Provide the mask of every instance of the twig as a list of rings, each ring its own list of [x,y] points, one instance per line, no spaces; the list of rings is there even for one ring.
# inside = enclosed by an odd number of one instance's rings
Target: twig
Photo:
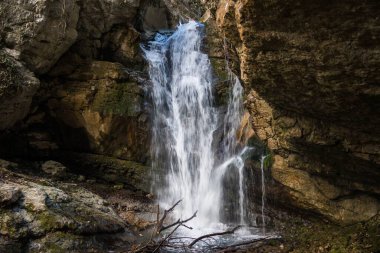
[[[231,230],[226,231],[224,232],[220,232],[208,234],[202,236],[197,238],[198,239],[196,239],[191,243],[190,243],[188,247],[190,248],[199,241],[206,238],[220,235],[233,234],[236,230],[240,228],[242,226],[238,226],[236,227]]]
[[[173,211],[174,209],[182,200],[177,201],[170,209],[164,211],[164,213],[162,217],[158,223],[157,226],[156,230],[156,234],[158,234],[163,230],[161,230],[163,226],[163,223],[169,213]]]
[[[191,217],[187,219],[182,221],[179,219],[174,223],[167,226],[162,227],[159,232],[161,232],[178,224],[179,224],[189,229],[193,229],[190,227],[185,225],[184,223],[185,223],[191,220],[196,217],[197,213],[197,210]]]
[[[152,253],[158,252],[157,251],[168,238],[182,225],[180,224],[178,224],[173,231],[166,236],[155,249]]]
[[[160,211],[160,207],[161,206],[157,205],[157,211],[156,215],[157,213],[156,218],[156,224],[160,223],[159,222]]]

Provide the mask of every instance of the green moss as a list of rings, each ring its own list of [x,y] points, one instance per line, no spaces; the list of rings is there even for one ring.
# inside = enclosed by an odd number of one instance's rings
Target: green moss
[[[7,209],[0,209],[0,235],[6,235],[11,238],[22,238],[27,236],[28,232],[28,231],[25,227],[25,221],[20,215],[16,215],[19,210]]]
[[[210,58],[210,62],[215,76],[221,81],[225,81],[229,79],[228,73],[226,69],[226,62],[224,59],[216,58]]]
[[[78,247],[82,241],[82,237],[78,236],[68,233],[61,232],[57,232],[55,233],[49,234],[48,236],[42,239],[39,243],[43,246],[44,252],[55,253],[62,253],[71,252],[72,248]],[[32,252],[34,252],[33,249]]]
[[[0,98],[4,96],[11,96],[17,93],[18,92],[22,85],[22,81],[20,78],[20,74],[16,65],[15,61],[7,54],[4,51],[0,50],[0,81],[1,79],[0,86]]]
[[[94,98],[92,107],[96,111],[106,114],[111,114],[123,116],[137,116],[140,111],[140,107],[142,102],[142,98],[139,93],[140,89],[138,85],[134,83],[118,83],[105,87],[101,87],[97,92]]]
[[[58,219],[57,221],[57,216],[48,212],[43,212],[41,213],[37,213],[35,216],[37,221],[38,220],[40,223],[40,227],[45,231],[51,231],[57,228],[59,223]]]
[[[269,148],[267,148],[265,153],[264,164],[263,163],[264,169],[268,169],[272,167],[273,163],[273,154]]]
[[[16,227],[17,223],[13,218],[12,214],[8,211],[2,210],[0,212],[0,230],[1,234],[6,235],[7,235],[12,238],[17,238],[18,236],[18,231]]]

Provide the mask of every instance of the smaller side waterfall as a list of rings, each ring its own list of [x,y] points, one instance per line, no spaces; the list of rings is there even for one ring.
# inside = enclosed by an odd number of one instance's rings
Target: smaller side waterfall
[[[262,192],[261,201],[261,212],[263,231],[264,236],[266,232],[265,215],[265,177],[264,170],[265,160],[267,156],[262,155],[260,162],[261,174],[261,188]]]

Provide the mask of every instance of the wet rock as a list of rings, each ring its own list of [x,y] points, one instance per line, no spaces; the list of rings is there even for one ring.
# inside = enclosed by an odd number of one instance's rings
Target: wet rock
[[[48,161],[44,162],[41,166],[41,169],[46,173],[51,175],[55,177],[62,177],[66,175],[67,169],[64,165],[58,162],[54,161],[50,160],[52,161]]]

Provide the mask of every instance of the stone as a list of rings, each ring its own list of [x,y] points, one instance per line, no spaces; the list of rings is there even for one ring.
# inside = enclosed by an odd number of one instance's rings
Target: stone
[[[46,173],[51,175],[52,176],[57,177],[61,177],[65,176],[67,172],[67,168],[62,164],[58,162],[50,160],[45,162],[41,165],[41,169]]]
[[[5,130],[10,128],[25,117],[29,111],[33,95],[35,94],[40,83],[33,73],[31,72],[20,63],[14,59],[14,57],[10,55],[8,51],[0,49],[0,77],[1,81],[0,86],[0,131]]]
[[[18,201],[22,195],[21,191],[20,190],[17,186],[10,184],[0,184],[0,207],[3,206],[12,204]]]
[[[55,242],[57,248],[62,247],[68,242],[70,245],[78,239],[82,242],[86,242],[83,247],[90,247],[95,245],[93,237],[99,234],[116,234],[124,231],[125,223],[115,212],[104,199],[93,193],[75,184],[63,183],[52,183],[52,181],[44,180],[44,184],[50,185],[48,186],[41,184],[38,179],[34,179],[35,182],[29,181],[31,177],[23,177],[20,173],[15,178],[13,173],[5,170],[1,173],[7,175],[5,184],[0,185],[0,237],[5,238],[6,242],[0,242],[0,251],[9,244],[14,244],[14,240],[21,241],[26,244],[22,247],[30,247],[35,250],[44,238],[51,240],[51,234],[54,234]],[[61,240],[58,234],[63,230],[65,234]],[[22,196],[24,201],[17,201]],[[29,245],[28,241],[34,241]],[[4,206],[5,200],[8,205]],[[13,205],[9,205],[12,201]]]
[[[18,164],[4,160],[0,159],[0,168],[8,169],[17,168],[18,166]]]
[[[70,0],[50,1],[46,0],[36,1],[25,1],[15,4],[14,1],[5,0],[0,3],[0,17],[2,24],[1,30],[6,46],[17,51],[18,59],[24,61],[29,69],[39,74],[46,73],[58,60],[62,55],[75,41],[77,37],[77,33],[76,28],[79,16],[79,7],[75,0]]]

